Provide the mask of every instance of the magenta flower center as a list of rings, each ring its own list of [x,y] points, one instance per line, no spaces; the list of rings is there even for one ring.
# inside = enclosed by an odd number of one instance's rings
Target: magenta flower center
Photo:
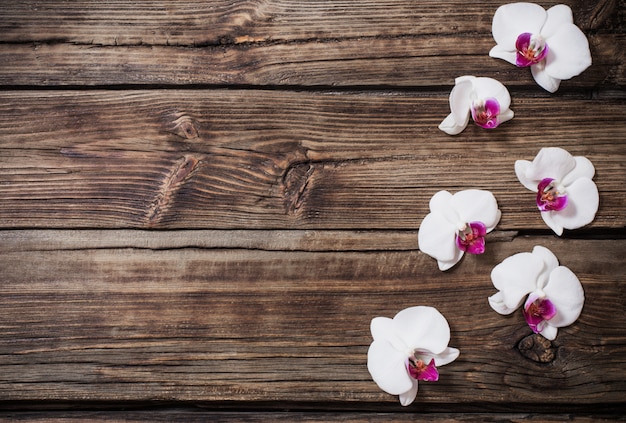
[[[427,365],[422,359],[412,356],[408,358],[406,365],[410,377],[419,381],[437,381],[439,377],[439,373],[432,358]]]
[[[540,35],[536,35],[529,33],[521,33],[516,40],[516,65],[520,67],[525,67],[530,66],[539,62],[545,58],[548,52],[548,46],[545,41]]]
[[[558,185],[554,179],[550,178],[544,178],[539,182],[536,203],[541,212],[548,211],[559,211],[564,209],[568,204],[567,195],[563,192],[559,192]]]
[[[500,122],[499,121],[498,116],[500,112],[500,105],[496,98],[489,98],[487,99],[474,101],[471,106],[471,112],[472,118],[477,125],[488,129],[492,129],[498,126]]]
[[[555,316],[557,311],[555,306],[551,301],[546,298],[538,298],[533,301],[527,302],[524,308],[523,313],[527,323],[534,333],[538,333],[542,331],[546,321],[549,320]]]
[[[485,250],[485,246],[486,226],[480,221],[468,223],[463,230],[459,230],[456,237],[456,243],[458,248],[463,251],[472,254],[482,254]]]

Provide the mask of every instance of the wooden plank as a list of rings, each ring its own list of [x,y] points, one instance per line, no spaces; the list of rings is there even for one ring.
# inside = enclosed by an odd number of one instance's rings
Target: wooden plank
[[[436,128],[449,111],[446,97],[419,93],[371,92],[367,93],[224,90],[153,90],[149,91],[52,91],[32,92],[12,91],[0,93],[0,226],[7,228],[41,228],[316,229],[379,229],[416,230],[427,210],[429,198],[440,189],[486,188],[493,191],[503,212],[500,230],[547,229],[535,207],[533,195],[518,182],[512,168],[516,159],[532,159],[541,147],[560,146],[574,154],[588,156],[596,166],[601,205],[591,230],[626,227],[624,184],[626,105],[621,100],[592,100],[563,96],[539,98],[516,96],[513,105],[517,117],[491,132],[471,125],[460,135],[452,138]]]
[[[234,2],[220,0],[202,4],[186,1],[172,3],[163,1],[105,2],[82,1],[68,2],[55,0],[42,3],[6,1],[0,18],[0,86],[51,86],[147,84],[193,85],[198,84],[378,86],[439,86],[452,83],[455,77],[465,74],[496,77],[510,85],[534,85],[530,73],[489,57],[487,53],[494,44],[491,34],[492,17],[498,5],[491,2],[439,1],[342,2],[324,0],[307,2],[291,1],[272,2],[262,1]],[[563,88],[593,88],[625,84],[624,53],[626,49],[619,1],[566,1],[573,9],[576,22],[589,36],[594,65],[578,77],[563,83]]]
[[[159,250],[177,248],[230,248],[257,249],[273,251],[335,251],[339,252],[354,251],[391,251],[416,250],[417,231],[345,231],[329,230],[325,231],[305,230],[177,230],[159,231],[121,230],[51,230],[39,229],[25,230],[1,230],[0,252],[6,252],[78,249],[129,248]],[[489,236],[490,241],[510,239],[517,233],[499,231]]]
[[[63,43],[45,44],[0,44],[0,86],[31,86],[178,85],[192,85],[196,84],[293,86],[298,85],[437,87],[452,85],[455,78],[465,74],[493,77],[511,86],[536,86],[529,71],[489,57],[488,52],[494,44],[491,35],[461,34],[434,36],[429,34],[406,38],[372,38],[316,40],[293,43],[256,43],[243,45],[210,47],[142,46],[89,46]],[[626,48],[624,35],[596,34],[590,36],[594,64],[581,75],[562,83],[561,91],[576,88],[595,89],[614,85],[623,86],[626,82],[623,53]]]
[[[31,2],[9,0],[4,2],[0,23],[0,41],[18,43],[54,40],[78,44],[121,45],[213,45],[237,43],[394,36],[491,33],[492,16],[499,5],[507,2],[476,1],[469,3],[462,0],[420,0],[340,2],[328,0],[315,0],[304,3],[297,0],[268,1],[256,0],[237,2],[222,0],[200,3],[188,0],[173,2],[169,1],[97,2],[91,0]],[[608,31],[620,28],[620,1],[595,1],[567,0],[541,3],[545,7],[564,2],[572,7],[576,24],[586,30]]]
[[[539,421],[545,423],[560,423],[564,421],[576,423],[594,423],[624,421],[623,416],[616,414],[557,414],[503,413],[470,413],[466,414],[444,413],[422,413],[417,416],[413,413],[340,412],[296,411],[275,412],[263,411],[213,411],[189,409],[159,409],[161,410],[143,411],[128,410],[124,411],[55,411],[43,412],[29,411],[0,413],[0,421],[19,422],[57,423],[83,421],[105,421],[110,423],[159,422],[184,421],[189,423],[204,422],[268,422],[342,422],[346,423],[357,422],[413,422],[418,418],[420,422],[448,423],[453,422],[526,422]]]
[[[520,238],[491,243],[485,255],[467,257],[450,272],[440,272],[432,259],[416,251],[354,251],[346,253],[195,248],[152,249],[124,248],[128,241],[120,241],[120,248],[84,249],[79,238],[75,249],[3,252],[0,257],[3,280],[0,293],[0,396],[5,401],[174,401],[227,402],[233,405],[264,403],[304,406],[324,403],[331,407],[378,411],[401,410],[396,398],[381,392],[371,380],[365,365],[370,319],[376,315],[391,316],[401,308],[419,304],[436,306],[449,320],[452,331],[451,344],[462,350],[458,361],[441,369],[441,382],[424,384],[413,410],[473,411],[478,403],[486,410],[571,411],[615,410],[624,405],[626,386],[624,337],[626,326],[624,286],[626,244],[624,240],[566,240],[553,237]],[[559,331],[557,339],[545,347],[554,353],[546,363],[523,355],[518,344],[531,334],[520,312],[504,318],[488,308],[487,299],[494,291],[488,276],[493,266],[513,253],[531,250],[534,245],[545,245],[581,279],[587,300],[579,321]],[[41,245],[50,242],[42,235]]]

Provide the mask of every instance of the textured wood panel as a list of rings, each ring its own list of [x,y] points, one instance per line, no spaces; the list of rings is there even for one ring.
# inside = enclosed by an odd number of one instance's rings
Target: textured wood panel
[[[206,2],[180,1],[118,1],[100,2],[91,0],[31,2],[8,0],[4,4],[2,21],[0,25],[0,40],[13,42],[59,40],[65,42],[110,45],[134,45],[139,44],[160,45],[221,44],[227,43],[363,37],[415,35],[434,35],[460,33],[490,32],[492,16],[498,6],[507,2],[476,1],[469,4],[461,0],[433,0],[363,1],[357,2],[347,1],[315,0],[304,3],[296,0],[249,0],[236,2],[221,0]],[[575,11],[575,22],[587,31],[608,31],[619,27],[623,13],[619,0],[591,1],[566,1]],[[560,3],[552,1],[541,4],[545,7]]]
[[[492,77],[506,82],[508,86],[526,86],[535,84],[529,71],[489,57],[488,52],[495,44],[490,34],[481,35],[456,34],[452,35],[389,38],[334,39],[321,41],[311,40],[294,43],[258,43],[228,46],[187,47],[179,46],[123,46],[117,47],[68,43],[0,44],[0,85],[11,86],[94,86],[131,84],[136,85],[206,85],[317,86],[433,87],[450,86],[456,77],[466,74]],[[623,35],[597,34],[590,37],[594,65],[580,76],[563,82],[561,89],[609,87],[626,83],[623,55],[626,45]]]
[[[502,1],[399,0],[378,2],[317,0],[175,1],[7,0],[0,6],[0,421],[414,421],[623,421],[626,393],[625,193],[626,179],[625,9],[623,0],[566,1],[589,40],[594,65],[552,95],[537,87],[528,71],[486,56],[492,46],[491,17]],[[439,383],[421,383],[417,401],[407,408],[377,388],[365,368],[370,318],[419,304],[438,307],[451,323],[451,345],[462,350],[458,360],[442,369]],[[580,318],[550,343],[531,333],[520,311],[504,318],[490,309],[486,298],[495,292],[488,275],[505,257],[543,244],[580,277],[587,298]],[[601,199],[595,222],[583,229],[555,237],[541,219],[532,194],[517,181],[512,167],[516,159],[531,159],[546,146],[558,146],[593,160]],[[487,254],[466,257],[452,270],[440,273],[434,260],[417,250],[417,234],[431,195],[441,189],[486,188],[495,194],[503,214],[499,227],[487,237]],[[511,89],[515,119],[490,132],[472,125],[453,138],[436,129],[448,112],[448,96],[455,77],[466,74],[495,77]]]
[[[418,397],[422,405],[457,404],[451,407],[466,412],[474,401],[489,405],[521,403],[535,410],[550,404],[557,407],[620,403],[626,390],[622,363],[626,315],[614,311],[625,306],[624,284],[625,241],[560,240],[553,237],[519,238],[490,243],[486,255],[469,257],[449,273],[438,272],[434,261],[416,250],[331,252],[224,249],[224,239],[213,242],[220,248],[128,248],[133,232],[119,232],[119,246],[84,248],[79,237],[74,249],[71,234],[60,248],[56,240],[42,235],[38,250],[20,251],[10,245],[20,242],[17,238],[2,239],[6,249],[0,256],[0,266],[6,270],[0,290],[0,348],[2,352],[0,394],[4,400],[109,400],[264,401],[349,403],[354,408],[398,407],[396,398],[382,393],[371,380],[364,365],[370,339],[369,320],[376,315],[393,315],[400,308],[416,304],[435,305],[448,317],[452,330],[451,344],[462,350],[460,359],[441,369],[441,382],[424,385]],[[545,346],[552,355],[546,364],[524,356],[518,344],[531,333],[520,312],[503,318],[487,306],[487,297],[495,291],[488,276],[493,266],[512,253],[531,250],[537,243],[548,247],[581,278],[587,299],[579,321],[560,331],[556,340]]]
[[[45,227],[236,228],[415,229],[427,212],[429,198],[440,189],[484,188],[493,190],[504,214],[499,229],[546,229],[537,211],[533,194],[518,182],[513,169],[515,159],[532,159],[542,146],[559,146],[590,158],[597,168],[596,181],[602,195],[600,210],[591,228],[623,228],[625,201],[624,141],[626,108],[622,101],[584,100],[580,98],[516,98],[513,107],[518,117],[490,132],[472,125],[461,135],[451,138],[436,128],[449,111],[446,98],[411,94],[314,93],[236,90],[168,91],[1,92],[0,119],[0,225],[4,227]]]

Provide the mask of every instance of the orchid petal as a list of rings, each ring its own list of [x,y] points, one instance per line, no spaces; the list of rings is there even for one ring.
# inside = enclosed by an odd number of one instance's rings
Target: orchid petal
[[[437,213],[429,213],[423,220],[419,228],[418,235],[418,246],[421,251],[438,260],[447,262],[457,258],[458,254],[458,250],[456,246],[455,238],[457,229],[443,216]]]
[[[505,315],[510,314],[516,310],[521,304],[522,298],[520,301],[515,307],[509,307],[504,303],[505,297],[501,291],[500,291],[495,294],[489,297],[488,298],[488,302],[492,309],[500,314]]]
[[[540,213],[541,217],[549,228],[553,230],[554,233],[558,236],[562,235],[564,229],[563,225],[554,219],[555,216],[563,212],[555,212],[549,211],[551,212],[544,212]]]
[[[529,178],[527,175],[532,164],[529,160],[517,160],[515,163],[515,172],[518,179],[526,188],[532,191],[537,192],[538,190],[537,186],[538,180],[534,178]]]
[[[461,124],[457,124],[454,115],[451,113],[439,124],[438,128],[449,135],[457,135],[463,131],[467,127],[469,120],[470,115],[468,111],[465,121]]]
[[[451,193],[445,190],[441,190],[434,194],[429,201],[429,208],[431,212],[444,213],[451,206],[449,206],[452,195]]]
[[[408,373],[405,366],[406,355],[392,346],[389,342],[374,340],[370,346],[368,352],[367,367],[373,379],[382,390],[393,395],[398,395],[409,391],[413,386],[413,382]]]
[[[480,77],[474,79],[474,89],[478,97],[484,99],[493,98],[497,99],[501,111],[509,108],[511,103],[511,98],[508,90],[502,83],[494,79],[485,77]]]
[[[371,320],[370,329],[372,336],[375,341],[385,341],[389,343],[398,350],[403,351],[408,348],[399,337],[396,332],[392,319],[385,317],[376,317]]]
[[[551,7],[547,11],[547,17],[545,22],[541,30],[541,34],[545,39],[552,37],[562,24],[573,24],[573,16],[571,8],[569,6],[562,4]]]
[[[543,327],[541,331],[539,332],[542,336],[551,341],[555,339],[557,334],[558,330],[556,327],[551,325],[550,322],[544,322],[546,323]]]
[[[549,325],[557,327],[562,327],[570,325],[580,316],[584,302],[584,293],[582,285],[574,273],[568,268],[563,266],[559,266],[551,272],[549,282],[543,290],[556,308],[557,312],[555,316],[549,320]]]
[[[526,178],[535,180],[538,182],[545,178],[552,178],[561,181],[566,174],[575,168],[577,162],[572,155],[564,149],[557,147],[549,147],[547,148],[542,148],[537,155],[528,169],[526,169]]]
[[[500,123],[503,123],[507,121],[512,119],[514,117],[514,113],[511,109],[507,109],[500,113],[499,117]]]
[[[576,180],[580,178],[585,178],[592,179],[595,174],[595,169],[593,165],[590,160],[585,157],[581,156],[575,156],[574,158],[576,163],[574,169],[567,174],[562,180],[561,183],[566,186],[570,185]]]
[[[419,306],[407,308],[401,311],[393,318],[395,329],[399,336],[409,349],[414,350],[424,350],[429,351],[434,354],[438,354],[444,351],[448,344],[450,337],[450,331],[448,323],[443,315],[433,307]]]
[[[464,77],[456,78],[456,83],[450,93],[449,100],[451,111],[457,125],[462,126],[464,122],[467,122],[470,110],[471,102],[471,97],[470,95],[473,89],[473,82],[475,77]]]
[[[455,252],[455,256],[452,259],[448,260],[443,260],[437,259],[437,262],[439,270],[444,271],[448,270],[458,263],[461,259],[465,253],[457,248]]]
[[[447,191],[443,190],[433,195],[429,203],[429,207],[431,212],[442,215],[456,231],[458,229],[456,226],[461,219],[461,218],[451,204],[452,199],[453,195]]]
[[[597,187],[591,179],[584,178],[580,178],[567,187],[568,201],[567,207],[561,211],[557,211],[542,213],[542,217],[545,213],[544,221],[548,224],[547,218],[557,227],[568,229],[577,229],[586,225],[592,222],[599,207],[599,195]]]
[[[549,279],[550,272],[558,267],[559,263],[557,257],[548,249],[542,246],[535,246],[532,251],[532,254],[542,260],[544,264],[544,270],[539,276],[537,280],[537,288],[543,289],[547,283]]]
[[[419,381],[411,379],[413,384],[410,390],[407,391],[399,394],[399,399],[402,406],[407,406],[411,404],[415,399],[418,391],[418,382]]]
[[[504,60],[516,66],[516,60],[517,56],[516,51],[512,51],[508,49],[508,48],[498,44],[491,49],[489,53],[489,57],[498,58]]]
[[[511,309],[517,309],[521,304],[525,296],[536,289],[536,281],[545,270],[545,266],[541,258],[529,253],[519,253],[507,258],[493,268],[491,273],[491,277],[494,287],[500,291],[501,295],[489,301],[496,312],[507,311]]]
[[[490,191],[474,189],[470,189],[457,192],[452,196],[451,205],[460,215],[461,221],[468,223],[470,222],[479,221],[485,224],[488,233],[496,226],[500,219],[501,213],[498,207],[496,199]]]
[[[511,51],[515,51],[515,42],[519,34],[527,32],[534,33],[539,33],[547,17],[546,9],[536,4],[530,3],[511,3],[499,7],[494,14],[492,25],[492,32],[495,42]]]
[[[385,317],[376,317],[371,320],[370,329],[373,339],[378,341],[389,340],[389,335],[392,331],[393,324],[392,319]]]
[[[545,62],[545,72],[551,77],[563,80],[569,79],[580,74],[591,65],[592,61],[587,38],[581,30],[574,24],[565,24],[560,26],[553,36],[549,40],[549,50]]]
[[[530,66],[532,75],[537,84],[548,92],[553,93],[557,91],[560,85],[561,79],[556,78],[548,74],[545,69],[546,65],[546,61],[544,61],[534,64]],[[549,51],[548,57],[550,53]]]
[[[453,361],[459,356],[460,352],[457,348],[447,347],[444,351],[440,353],[433,356],[436,366],[442,366],[448,364]]]

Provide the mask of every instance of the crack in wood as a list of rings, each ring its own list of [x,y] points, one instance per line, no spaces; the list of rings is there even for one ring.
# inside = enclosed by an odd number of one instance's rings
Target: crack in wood
[[[313,164],[309,162],[292,164],[285,172],[283,179],[283,192],[285,209],[288,215],[295,215],[301,209],[306,197],[306,193],[310,185],[311,178],[315,171],[315,168]]]
[[[186,155],[176,163],[174,167],[164,180],[156,197],[148,209],[147,216],[147,222],[148,226],[153,226],[159,223],[162,219],[164,214],[171,206],[171,200],[175,193],[179,191],[183,184],[190,178],[192,173],[197,169],[200,162],[199,158],[190,155]]]

